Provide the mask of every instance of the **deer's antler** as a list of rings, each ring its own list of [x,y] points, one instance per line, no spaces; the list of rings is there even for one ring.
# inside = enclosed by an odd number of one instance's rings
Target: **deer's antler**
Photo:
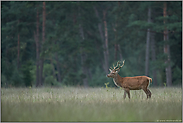
[[[123,65],[119,66],[116,70],[116,71],[123,67],[124,65],[125,59],[123,62]],[[118,64],[117,63],[117,65],[118,65]]]
[[[111,70],[116,70],[116,71],[123,67],[124,65],[125,60],[124,59],[123,64],[121,67],[119,63],[121,62],[119,61],[118,61],[116,66],[115,67],[113,63],[113,67],[114,68],[110,67]],[[119,64],[119,68],[118,66]],[[117,67],[118,67],[118,68],[117,69]]]
[[[113,69],[116,69],[118,67],[119,61],[118,61],[116,66],[114,68],[114,63],[113,65]]]

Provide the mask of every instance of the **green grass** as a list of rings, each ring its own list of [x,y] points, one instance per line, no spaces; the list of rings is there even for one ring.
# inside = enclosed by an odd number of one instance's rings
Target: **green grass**
[[[63,88],[24,88],[12,88],[8,89],[2,88],[1,91],[1,121],[14,121],[18,122],[23,121],[40,121],[45,122],[47,121],[52,122],[56,121],[60,122],[65,121],[65,122],[70,121],[74,122],[75,121],[79,122],[80,121],[93,121],[101,122],[106,121],[113,122],[118,121],[122,122],[129,121],[139,121],[137,122],[147,121],[156,122],[160,120],[173,121],[182,121],[182,88],[150,88],[152,94],[152,98],[147,101],[145,93],[141,90],[131,91],[131,99],[126,98],[124,101],[123,97],[124,91],[120,89],[108,88],[83,88],[65,87]]]

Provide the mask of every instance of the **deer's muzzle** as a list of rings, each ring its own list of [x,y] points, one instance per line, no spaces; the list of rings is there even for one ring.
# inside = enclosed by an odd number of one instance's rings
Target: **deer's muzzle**
[[[107,77],[111,77],[108,73],[106,76]]]

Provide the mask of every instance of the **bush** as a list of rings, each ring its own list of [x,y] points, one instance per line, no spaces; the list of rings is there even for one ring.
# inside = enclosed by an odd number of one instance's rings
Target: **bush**
[[[65,75],[62,81],[63,84],[68,85],[74,86],[83,84],[82,81],[83,76],[84,77],[81,71],[77,72],[70,72]]]
[[[98,86],[105,86],[105,83],[110,82],[108,81],[112,81],[108,78],[107,78],[103,70],[102,70],[98,67],[97,67],[95,72],[92,76],[92,80],[89,82],[89,86],[93,86],[91,87]],[[109,84],[109,86],[112,86],[112,84]]]
[[[54,85],[57,81],[56,80],[53,76],[47,76],[44,81],[44,85],[46,86],[50,86]]]
[[[31,71],[32,69],[32,62],[31,61],[27,61],[23,66],[22,64],[21,70],[23,74],[23,80],[26,87],[28,87],[32,86],[32,83],[33,79]]]
[[[9,62],[5,59],[2,59],[1,66],[1,86],[3,86],[4,88],[5,84],[7,88],[8,87],[11,85],[12,85],[11,78],[13,74],[14,68],[15,68],[14,64]]]
[[[8,81],[5,75],[3,74],[1,74],[1,87],[7,87],[9,82]]]
[[[173,70],[173,74],[172,81],[174,85],[179,85],[182,80],[182,71],[177,65]]]
[[[16,67],[13,72],[13,74],[11,78],[12,84],[12,86],[19,87],[20,86],[24,86],[23,79],[23,73],[22,75],[21,71],[19,71]]]

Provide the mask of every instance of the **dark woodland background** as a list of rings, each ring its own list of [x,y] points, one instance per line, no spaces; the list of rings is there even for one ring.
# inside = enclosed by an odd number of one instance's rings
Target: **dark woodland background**
[[[125,60],[125,65],[118,74],[123,77],[129,76],[146,75],[153,79],[153,84],[150,86],[180,86],[182,83],[182,1],[144,2],[127,2],[123,1],[119,2],[73,2],[69,1],[63,2],[33,2],[29,1],[23,2],[9,1],[1,1],[1,87],[31,87],[52,86],[56,87],[69,86],[99,87],[104,86],[105,83],[110,82],[109,86],[115,86],[110,78],[105,77],[109,72],[109,68],[116,64],[116,62]]]

